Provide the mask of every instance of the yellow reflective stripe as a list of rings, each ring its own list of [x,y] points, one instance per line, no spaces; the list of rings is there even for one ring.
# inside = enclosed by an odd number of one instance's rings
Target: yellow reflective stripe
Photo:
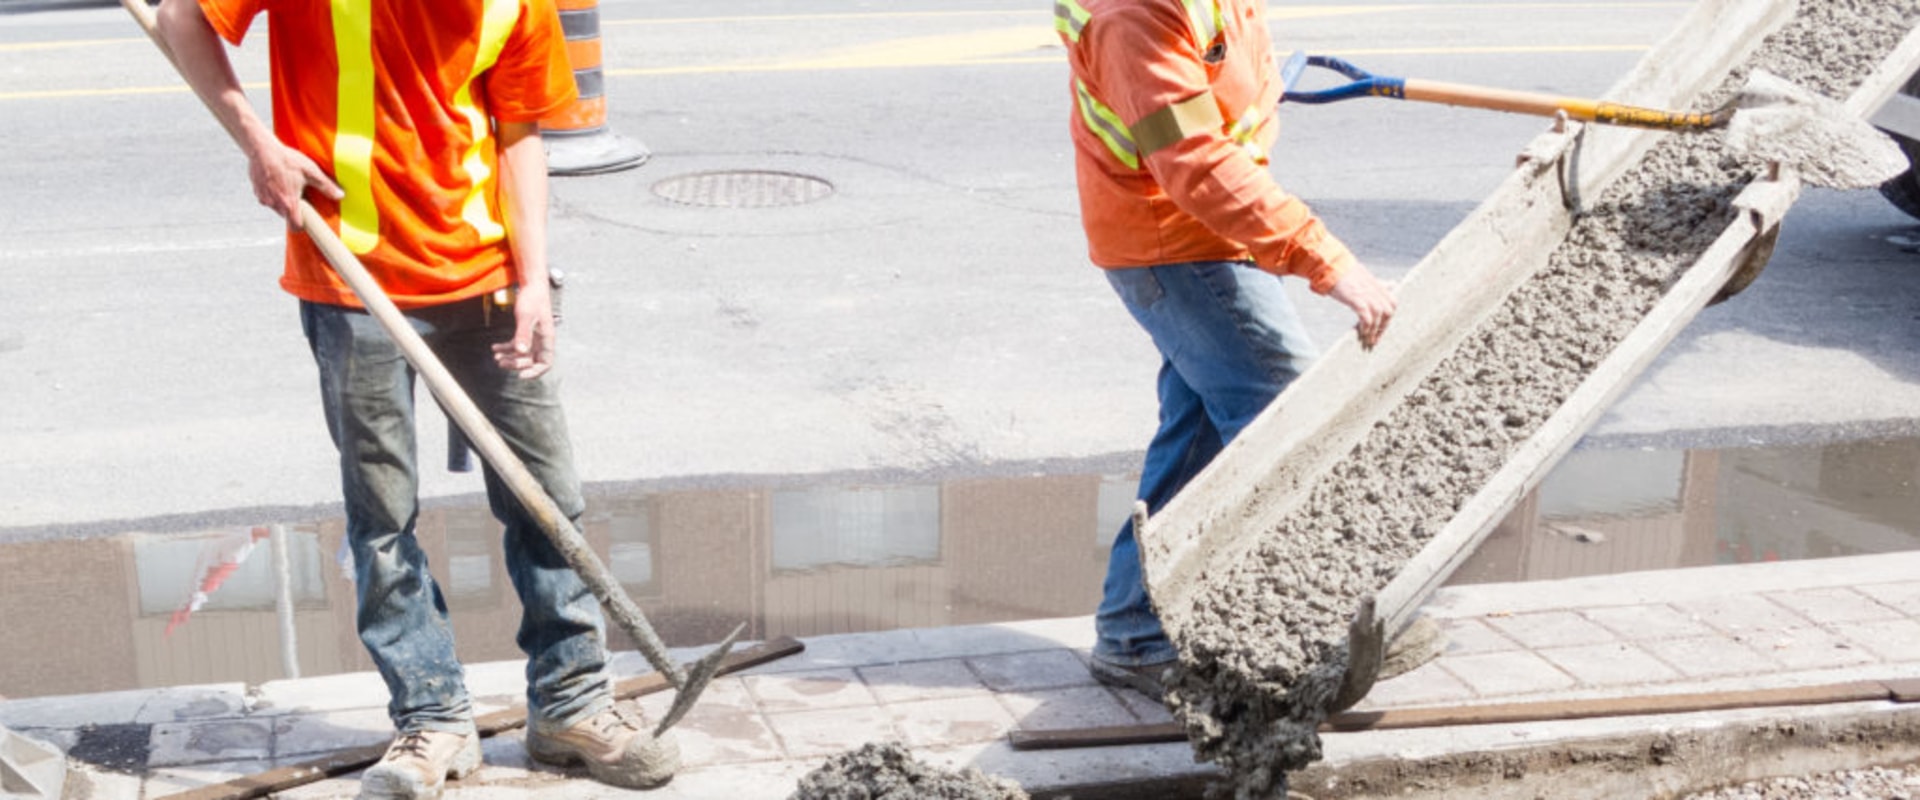
[[[1083,119],[1089,130],[1101,139],[1117,159],[1131,169],[1139,169],[1139,160],[1133,139],[1128,128],[1116,113],[1093,97],[1082,81],[1076,79],[1075,86],[1078,104]]]
[[[371,39],[371,0],[332,0],[331,11],[338,69],[336,120],[333,148],[334,177],[345,193],[340,203],[340,238],[353,253],[365,254],[379,243],[379,212],[371,189],[375,123],[374,69]]]
[[[1246,109],[1228,132],[1229,136],[1237,143],[1244,145],[1251,143],[1262,121],[1262,109],[1255,103]]]
[[[1255,137],[1263,121],[1263,108],[1257,104],[1250,104],[1228,132],[1229,136],[1258,163],[1266,163],[1267,158]]]
[[[496,63],[520,11],[518,0],[486,0],[483,12],[481,35],[476,49],[475,62],[466,82],[457,88],[453,100],[454,108],[468,123],[470,144],[464,154],[462,166],[469,176],[469,193],[462,205],[462,219],[475,230],[481,242],[493,242],[505,237],[505,226],[494,217],[487,204],[493,173],[487,164],[485,148],[494,147],[489,116],[472,98],[472,83]]]
[[[1074,0],[1056,0],[1054,10],[1056,31],[1070,43],[1077,43],[1081,33],[1090,17],[1089,13]]]
[[[1142,158],[1193,135],[1222,129],[1225,123],[1213,94],[1208,90],[1191,98],[1162,108],[1146,116],[1130,127]]]
[[[1218,0],[1183,0],[1183,4],[1198,38],[1199,49],[1204,52],[1219,35],[1223,27],[1222,13]]]

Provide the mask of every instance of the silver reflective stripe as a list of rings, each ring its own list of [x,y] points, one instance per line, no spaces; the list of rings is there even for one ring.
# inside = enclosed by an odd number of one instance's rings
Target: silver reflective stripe
[[[1102,140],[1117,159],[1130,169],[1138,169],[1140,165],[1137,147],[1129,129],[1117,114],[1094,97],[1082,81],[1075,80],[1075,89],[1083,119],[1089,130]]]
[[[1183,0],[1183,4],[1197,37],[1200,50],[1204,52],[1219,36],[1223,26],[1221,9],[1218,0]]]
[[[1071,43],[1076,43],[1090,16],[1086,10],[1073,0],[1055,0],[1055,26],[1057,32]]]

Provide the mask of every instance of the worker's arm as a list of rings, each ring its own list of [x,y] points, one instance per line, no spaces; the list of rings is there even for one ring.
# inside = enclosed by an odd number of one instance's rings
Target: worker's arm
[[[306,187],[314,187],[336,200],[344,195],[339,186],[305,155],[281,143],[254,111],[237,78],[220,36],[213,28],[197,0],[164,0],[156,16],[157,29],[187,82],[239,144],[248,159],[250,176],[257,200],[291,222],[297,222],[299,201]]]
[[[1144,165],[1173,203],[1223,237],[1245,245],[1261,269],[1306,278],[1314,292],[1329,295],[1355,311],[1362,343],[1371,346],[1383,331],[1396,306],[1390,293],[1298,198],[1283,191],[1263,164],[1259,164],[1223,131],[1206,72],[1182,18],[1151,7],[1137,6],[1105,14],[1086,27],[1082,45],[1093,47],[1102,97],[1133,128],[1145,155]]]
[[[515,307],[516,328],[511,340],[492,346],[497,364],[529,380],[547,372],[553,364],[556,330],[554,325],[549,265],[547,259],[548,172],[538,122],[503,122],[497,122],[503,198],[518,285]]]

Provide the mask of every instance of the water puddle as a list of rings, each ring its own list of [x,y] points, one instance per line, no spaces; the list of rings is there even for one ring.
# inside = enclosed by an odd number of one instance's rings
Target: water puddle
[[[707,644],[744,620],[749,639],[1088,615],[1098,598],[1108,544],[1131,503],[1134,475],[1088,473],[962,478],[891,484],[774,482],[733,487],[589,493],[586,537],[670,645]],[[259,526],[171,534],[145,533],[0,545],[0,697],[17,698],[372,670],[354,631],[354,596],[340,519],[262,521]],[[1575,451],[1524,501],[1453,578],[1455,583],[1510,582],[1719,564],[1814,558],[1920,549],[1920,438],[1781,448]],[[513,641],[520,610],[500,556],[497,526],[479,500],[423,511],[417,530],[449,603],[462,658],[469,663],[521,658]],[[616,647],[630,649],[623,634],[609,630]]]

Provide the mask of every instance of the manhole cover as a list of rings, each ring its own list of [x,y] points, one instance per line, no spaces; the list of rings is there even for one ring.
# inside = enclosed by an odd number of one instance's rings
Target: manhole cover
[[[825,180],[801,174],[773,171],[712,171],[672,177],[657,182],[653,187],[654,194],[672,202],[697,206],[743,208],[797,205],[822,199],[833,193],[833,186]]]

